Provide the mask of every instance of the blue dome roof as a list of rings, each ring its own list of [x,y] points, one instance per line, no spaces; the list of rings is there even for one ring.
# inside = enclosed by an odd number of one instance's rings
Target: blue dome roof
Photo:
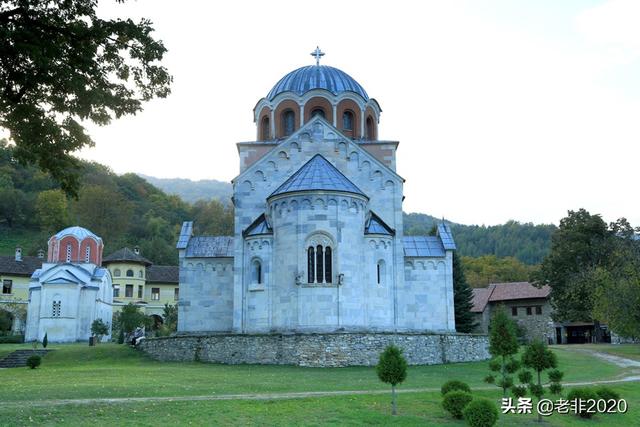
[[[267,95],[267,99],[272,100],[281,93],[290,91],[300,95],[314,89],[324,89],[329,91],[336,95],[343,92],[354,92],[361,96],[366,100],[370,99],[362,86],[346,73],[336,68],[322,65],[312,65],[299,68],[285,75],[271,90]]]
[[[73,226],[62,230],[58,232],[55,236],[57,240],[59,240],[64,237],[70,235],[75,237],[79,240],[83,240],[86,237],[91,237],[97,240],[102,240],[98,236],[93,233],[85,228],[78,226]]]

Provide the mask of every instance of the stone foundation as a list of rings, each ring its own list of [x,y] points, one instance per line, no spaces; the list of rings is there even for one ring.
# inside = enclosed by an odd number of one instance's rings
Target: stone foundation
[[[198,361],[228,364],[278,364],[317,367],[372,366],[378,362],[379,355],[387,345],[394,344],[401,348],[410,365],[424,365],[487,360],[490,356],[488,350],[488,337],[483,335],[407,333],[330,333],[302,334],[231,334],[179,335],[168,337],[144,339],[139,346],[144,352],[154,359],[162,361]]]

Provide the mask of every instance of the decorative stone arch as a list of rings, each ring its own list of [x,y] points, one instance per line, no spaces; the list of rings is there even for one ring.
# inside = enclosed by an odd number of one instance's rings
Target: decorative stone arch
[[[347,136],[356,139],[361,137],[360,126],[362,114],[362,107],[353,100],[351,99],[343,99],[337,104],[336,114],[337,120],[336,127],[341,130],[342,133]],[[344,116],[348,111],[353,115],[352,120],[352,128],[348,130],[345,126]]]
[[[300,107],[298,103],[290,99],[285,99],[278,104],[275,109],[274,118],[276,133],[276,138],[282,138],[286,136],[284,126],[284,113],[289,110],[293,112],[294,116],[294,120],[293,133],[300,128],[300,122],[299,117],[300,111]]]
[[[324,284],[336,283],[335,270],[337,249],[335,239],[328,233],[324,231],[315,231],[307,236],[305,240],[304,253],[306,261],[306,265],[304,270],[307,283]]]
[[[269,107],[265,106],[261,110],[257,120],[258,126],[258,140],[265,141],[273,139],[272,136],[271,110]]]
[[[323,110],[325,120],[330,123],[333,123],[333,107],[330,101],[326,98],[322,96],[315,96],[306,101],[304,105],[304,123],[307,123],[312,117],[312,112],[317,109]]]
[[[256,285],[256,284],[260,285],[264,283],[264,276],[263,262],[260,257],[252,257],[249,263],[249,282],[252,284]]]

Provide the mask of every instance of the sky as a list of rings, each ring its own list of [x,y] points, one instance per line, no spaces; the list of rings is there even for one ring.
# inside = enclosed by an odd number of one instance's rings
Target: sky
[[[382,107],[379,129],[380,139],[401,141],[397,153],[397,172],[406,179],[404,211],[426,213],[461,223],[494,225],[510,220],[539,223],[557,223],[571,209],[585,208],[611,222],[622,215],[640,227],[640,194],[638,187],[640,144],[640,2],[633,0],[587,1],[325,1],[321,3],[293,1],[217,2],[194,1],[134,0],[123,4],[101,0],[98,14],[105,17],[149,18],[168,51],[163,62],[173,76],[172,94],[168,98],[150,101],[141,114],[116,120],[104,127],[87,125],[96,147],[81,150],[80,157],[108,165],[117,173],[135,172],[160,177],[231,181],[239,171],[236,142],[256,140],[252,108],[282,76],[296,68],[314,63],[309,53],[318,45],[326,53],[321,63],[339,68],[354,77]]]

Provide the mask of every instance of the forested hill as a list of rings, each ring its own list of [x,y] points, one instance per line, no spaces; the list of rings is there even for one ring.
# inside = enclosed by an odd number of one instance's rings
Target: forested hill
[[[193,203],[199,200],[209,200],[216,199],[225,204],[230,203],[230,199],[232,195],[232,183],[211,179],[194,181],[182,178],[160,178],[139,174],[138,175],[165,192],[165,193],[179,195],[185,202]]]
[[[486,255],[494,255],[499,258],[506,257],[513,257],[526,264],[539,264],[550,249],[551,235],[557,226],[550,224],[544,224],[520,223],[516,221],[509,221],[505,224],[492,226],[466,225],[454,223],[446,221],[450,224],[460,254],[469,257],[478,257]],[[408,214],[404,213],[404,229],[406,235],[416,235],[427,234],[434,224],[441,221],[430,215],[415,213]]]
[[[218,181],[160,180],[164,188],[177,195],[171,195],[136,174],[117,175],[106,166],[96,163],[83,162],[82,186],[77,200],[66,198],[55,182],[36,168],[21,166],[13,160],[11,148],[0,139],[0,255],[10,255],[19,243],[30,256],[45,247],[48,237],[55,232],[69,225],[82,225],[104,238],[106,255],[124,246],[139,245],[145,256],[158,264],[173,264],[177,262],[176,240],[183,220],[195,220],[196,234],[231,235],[233,228],[233,206],[224,205],[216,199],[202,200],[202,196],[210,189],[213,195],[228,199],[231,185]],[[475,257],[491,254],[501,258],[510,256],[528,264],[539,263],[549,248],[551,234],[555,227],[551,225],[522,224],[512,221],[502,225],[485,227],[450,223],[461,255]],[[405,214],[405,233],[409,235],[428,234],[436,219],[428,214]],[[168,189],[169,181],[175,181],[173,186]]]

